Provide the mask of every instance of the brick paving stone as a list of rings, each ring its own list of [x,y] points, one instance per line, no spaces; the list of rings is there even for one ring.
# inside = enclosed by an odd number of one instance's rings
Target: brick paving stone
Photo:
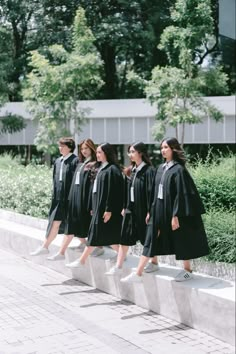
[[[104,293],[87,285],[46,268],[28,261],[11,253],[0,250],[0,354],[84,354],[88,353],[95,354],[114,354],[118,353],[127,354],[168,354],[172,353],[179,354],[203,354],[207,353],[234,354],[234,347],[230,345],[175,321],[139,307],[127,301],[120,300],[109,294]]]

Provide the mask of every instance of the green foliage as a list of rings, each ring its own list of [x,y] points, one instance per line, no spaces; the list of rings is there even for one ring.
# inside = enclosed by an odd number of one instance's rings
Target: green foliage
[[[197,60],[201,60],[202,56],[204,56],[206,51],[206,46],[209,42],[209,38],[214,34],[214,23],[212,15],[211,2],[210,0],[177,0],[171,12],[171,18],[173,22],[173,25],[167,27],[164,31],[161,37],[161,41],[159,47],[166,52],[171,65],[183,68],[188,71],[190,65]]]
[[[209,245],[210,249],[210,253],[207,257],[208,260],[213,261],[219,262],[234,263],[236,262],[235,241],[235,211],[227,211],[223,209],[211,209],[204,217],[204,222],[208,238]]]
[[[8,100],[8,94],[10,90],[10,86],[8,81],[9,77],[10,70],[12,69],[12,62],[11,58],[12,54],[12,49],[10,45],[12,39],[10,33],[7,29],[0,25],[0,106]]]
[[[145,79],[149,78],[151,70],[156,63],[166,62],[166,58],[157,47],[161,33],[166,26],[170,22],[169,9],[175,0],[146,0],[129,2],[122,0],[115,1],[109,0],[105,1],[97,0],[81,0],[80,4],[85,9],[89,24],[96,38],[96,45],[104,62],[104,72],[103,79],[105,83],[101,93],[107,98],[112,98],[143,97],[143,88],[126,79],[129,70],[133,70],[138,73],[141,73]]]
[[[15,115],[10,113],[10,114],[0,118],[0,135],[3,134],[9,133],[12,134],[20,131],[26,127],[26,123],[23,117],[18,115]]]
[[[201,67],[200,66],[206,56],[210,54],[215,48],[215,43],[210,50],[207,45],[212,42],[212,35],[214,31],[214,23],[211,11],[211,4],[210,0],[177,0],[171,11],[172,25],[165,28],[161,37],[159,48],[166,52],[170,66],[163,67],[156,66],[152,72],[152,77],[146,87],[146,94],[151,103],[156,105],[158,114],[157,112],[156,118],[158,122],[154,127],[153,133],[155,138],[159,140],[165,135],[166,127],[169,125],[176,128],[176,138],[179,139],[182,146],[184,142],[185,124],[193,124],[201,122],[203,116],[208,116],[218,121],[223,118],[222,112],[201,97],[208,93],[216,92],[219,94],[223,94],[227,92],[227,77],[222,71],[221,67],[212,67],[208,70]],[[181,138],[178,137],[178,127],[181,126],[182,130]]]
[[[203,216],[211,252],[207,259],[213,261],[226,262],[230,263],[235,262],[235,215],[233,210],[235,203],[235,161],[234,156],[216,158],[209,155],[209,159],[205,162],[198,160],[195,164],[190,166],[190,171],[196,183],[207,210],[207,214]],[[1,208],[9,209],[24,214],[42,218],[47,218],[50,205],[52,186],[52,171],[45,166],[29,165],[26,167],[22,166],[17,158],[12,158],[10,155],[0,156],[0,202]]]
[[[191,173],[197,186],[205,206],[208,211],[212,209],[221,208],[225,208],[225,210],[229,210],[234,208],[236,196],[235,183],[235,171],[236,165],[234,156],[226,157],[220,157],[210,161],[210,154],[209,157],[205,162],[198,160],[191,169]]]
[[[19,165],[18,161],[10,156],[0,157],[0,202],[1,208],[13,210],[20,213],[42,218],[46,218],[48,214],[50,204],[52,185],[51,187],[52,173],[46,166],[37,166],[29,165],[26,167]]]
[[[36,31],[30,31],[34,25],[33,14],[40,4],[40,0],[17,0],[11,1],[5,0],[1,0],[0,13],[0,21],[8,33],[8,39],[4,41],[7,48],[5,52],[7,59],[6,63],[7,67],[7,86],[8,100],[13,101],[18,101],[22,99],[20,92],[22,79],[26,71],[27,50],[30,43],[29,37],[26,35]]]
[[[78,100],[83,99],[94,98],[96,93],[103,83],[100,76],[100,72],[102,63],[99,56],[98,52],[93,44],[94,38],[90,29],[86,26],[86,22],[84,10],[81,7],[77,12],[74,23],[73,30],[73,50],[70,52],[66,51],[61,45],[55,45],[48,48],[47,55],[43,55],[36,51],[32,51],[31,61],[32,71],[27,78],[27,85],[24,91],[24,95],[25,99],[29,100],[29,109],[32,115],[40,123],[35,142],[39,150],[55,152],[55,143],[61,136],[70,135],[74,136],[80,129],[84,119],[85,112],[78,108]]]
[[[169,66],[163,68],[159,67],[154,68],[152,72],[152,79],[146,84],[146,93],[147,97],[151,103],[156,105],[157,109],[156,122],[153,128],[153,135],[158,141],[164,137],[168,125],[175,127],[186,124],[195,124],[202,121],[203,116],[208,116],[217,121],[222,119],[223,117],[222,113],[208,101],[202,97],[202,92],[209,82],[209,77],[213,76],[214,69],[211,69],[211,74],[207,75],[202,69],[198,68],[198,75],[194,77],[187,76],[185,70],[175,67],[167,67]],[[220,68],[216,68],[219,88],[226,90],[226,76],[220,70]],[[184,136],[182,136],[181,143],[183,144],[184,140]],[[177,131],[175,136],[179,139]]]

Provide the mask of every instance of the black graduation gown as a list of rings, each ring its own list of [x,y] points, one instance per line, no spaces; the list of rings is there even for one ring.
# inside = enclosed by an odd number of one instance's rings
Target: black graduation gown
[[[132,173],[131,178],[126,177],[126,185],[127,195],[126,197],[127,203],[125,207],[125,211],[122,224],[121,237],[120,244],[129,246],[134,245],[139,241],[144,244],[146,233],[146,224],[145,220],[147,213],[149,209],[150,199],[150,195],[154,177],[155,170],[152,166],[146,165],[139,171],[138,171],[135,180],[134,177],[134,173]],[[134,179],[133,187],[134,187],[134,202],[131,202],[131,188],[133,180]]]
[[[52,226],[53,221],[61,221],[59,233],[64,233],[65,219],[67,214],[68,202],[68,197],[70,190],[71,185],[74,174],[78,161],[77,155],[72,154],[69,158],[64,161],[62,175],[62,181],[59,181],[61,163],[62,163],[61,157],[56,160],[54,164],[53,173],[53,188],[51,206],[49,212],[49,217],[47,229],[46,233],[46,237],[48,237],[50,231]]]
[[[115,244],[119,244],[122,219],[121,213],[123,204],[123,177],[121,172],[117,166],[113,164],[108,164],[105,168],[100,171],[97,176],[97,189],[96,193],[92,193],[92,218],[89,229],[87,243],[91,246],[103,246]],[[112,216],[108,222],[104,224],[103,215],[105,211],[111,212]]]
[[[164,171],[162,164],[157,171],[154,183],[153,201],[150,213],[151,216],[147,228],[146,240],[143,251],[143,255],[150,257],[157,255],[168,255],[175,254],[177,260],[187,260],[197,258],[208,254],[209,250],[205,231],[201,216],[205,210],[196,187],[192,178],[186,168],[176,163],[166,171],[163,183],[163,199],[158,199],[158,190],[162,175]],[[178,216],[180,227],[176,230],[172,232],[171,221],[173,216]],[[157,234],[160,229],[159,237]]]
[[[68,199],[69,201],[67,217],[65,229],[65,234],[67,235],[72,234],[79,237],[86,238],[91,220],[91,197],[92,189],[91,170],[94,166],[96,162],[94,161],[88,161],[82,168],[80,172],[80,184],[75,184],[77,171],[82,167],[82,163],[78,164],[76,171],[75,171]]]

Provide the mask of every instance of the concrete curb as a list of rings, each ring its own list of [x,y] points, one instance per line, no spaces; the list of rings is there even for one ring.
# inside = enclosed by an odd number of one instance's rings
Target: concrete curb
[[[107,277],[103,274],[113,265],[110,259],[115,255],[111,248],[106,248],[104,255],[97,258],[91,256],[83,271],[77,269],[71,270],[66,268],[63,261],[53,262],[48,261],[45,256],[30,257],[29,253],[43,242],[46,225],[46,221],[10,212],[0,210],[0,247],[13,252],[34,262],[45,266],[68,276],[81,281],[119,298],[127,300],[143,308],[150,310],[204,332],[233,345],[235,341],[235,283],[196,273],[193,279],[183,283],[176,283],[173,279],[179,271],[177,267],[162,265],[160,271],[150,274],[145,274],[141,284],[124,284],[119,281],[120,277]],[[137,266],[139,258],[135,256],[129,255],[123,269],[122,277],[130,273],[132,268]],[[66,255],[66,263],[75,260],[79,255],[78,250],[74,249],[79,243],[75,237]],[[60,234],[50,248],[52,253],[58,250],[62,238]]]

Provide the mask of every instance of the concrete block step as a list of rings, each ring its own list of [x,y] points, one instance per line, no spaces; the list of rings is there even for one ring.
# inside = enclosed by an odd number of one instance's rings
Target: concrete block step
[[[235,283],[218,278],[196,273],[193,279],[182,283],[175,282],[174,278],[180,270],[179,268],[162,264],[159,271],[149,274],[144,274],[142,283],[134,284],[125,284],[120,282],[120,278],[129,274],[138,264],[139,257],[128,255],[121,275],[113,277],[108,277],[103,274],[114,265],[112,261],[116,253],[106,246],[104,255],[97,257],[90,257],[83,270],[75,269],[71,270],[65,267],[65,263],[71,262],[79,257],[80,253],[76,248],[79,244],[79,240],[75,237],[66,253],[66,260],[53,262],[47,260],[45,256],[39,256],[33,257],[28,254],[41,245],[44,238],[46,225],[45,220],[41,221],[37,219],[6,211],[0,211],[0,247],[6,250],[12,251],[20,256],[76,279],[117,297],[131,302],[143,308],[150,310],[204,332],[228,343],[234,346],[235,340]],[[59,235],[50,247],[50,255],[58,251],[63,235]]]

